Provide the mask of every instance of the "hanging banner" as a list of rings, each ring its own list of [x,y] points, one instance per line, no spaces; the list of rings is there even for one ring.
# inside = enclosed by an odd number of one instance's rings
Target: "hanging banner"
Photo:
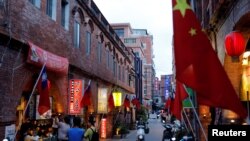
[[[80,114],[81,112],[81,108],[80,106],[81,100],[83,93],[83,88],[84,84],[83,80],[77,79],[71,79],[69,83],[69,114]]]
[[[98,102],[97,113],[107,113],[108,109],[107,110],[108,102],[107,104],[108,98],[107,99],[108,93],[107,95],[108,89],[106,88],[98,88]]]
[[[69,63],[67,58],[61,57],[52,53],[49,52],[42,49],[30,42],[28,42],[29,46],[30,46],[28,55],[27,62],[37,66],[42,67],[45,62],[46,62],[46,67],[48,70],[56,72],[60,74],[64,75],[68,73],[68,69]]]
[[[102,118],[104,119],[101,119],[101,127],[100,125],[101,129],[100,132],[101,138],[106,138],[107,130],[107,122],[106,118]]]

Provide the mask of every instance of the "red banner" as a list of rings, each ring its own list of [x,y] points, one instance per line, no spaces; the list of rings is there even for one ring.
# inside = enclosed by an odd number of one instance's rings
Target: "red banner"
[[[75,79],[71,79],[73,80],[70,80],[69,86],[70,90],[69,99],[69,114],[80,114],[81,110],[81,107],[80,107],[82,95],[83,85],[82,80]]]
[[[62,74],[68,74],[68,69],[69,63],[67,58],[61,57],[49,52],[42,49],[30,42],[28,42],[29,46],[30,46],[29,50],[28,59],[27,57],[27,62],[35,65],[38,66],[42,67],[42,66],[46,61],[46,67],[48,70],[56,72]]]

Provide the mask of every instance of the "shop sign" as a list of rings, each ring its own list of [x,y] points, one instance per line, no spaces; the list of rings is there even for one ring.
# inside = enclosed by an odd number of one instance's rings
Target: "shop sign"
[[[106,138],[106,137],[107,127],[106,129],[107,125],[107,124],[106,120],[107,122],[106,118],[102,118],[104,119],[101,119],[101,127],[100,134],[101,138]]]
[[[30,42],[28,42],[29,46],[30,46],[28,55],[27,62],[37,66],[42,67],[45,62],[46,62],[46,68],[51,71],[58,72],[56,73],[62,74],[64,75],[68,73],[68,69],[69,63],[67,58],[61,57],[52,53],[49,52],[42,49]]]
[[[8,139],[10,141],[14,141],[15,133],[15,124],[11,124],[11,125],[5,127],[5,139]]]
[[[107,102],[108,100],[107,95],[108,95],[107,93],[108,89],[106,88],[98,88],[98,102],[97,113],[107,113],[108,109],[107,107],[108,103]]]
[[[81,112],[81,107],[80,107],[82,95],[83,93],[83,85],[84,87],[83,82],[84,84],[83,80],[77,79],[71,79],[69,84],[69,88],[70,92],[69,95],[69,114],[80,114]]]

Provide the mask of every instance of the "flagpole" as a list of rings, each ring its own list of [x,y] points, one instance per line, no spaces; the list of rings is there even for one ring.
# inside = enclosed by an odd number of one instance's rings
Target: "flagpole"
[[[204,135],[206,141],[207,141],[207,137],[205,133],[204,129],[201,123],[198,115],[194,107],[193,103],[189,97],[188,98],[189,102],[190,101],[192,109],[193,109],[195,116],[196,117],[199,124],[201,128],[202,132]]]
[[[183,112],[185,116],[187,119],[188,123],[190,127],[190,129],[196,139],[196,135],[195,134],[192,126],[186,113],[185,109],[183,107]],[[185,121],[183,122],[185,123]],[[185,125],[186,125],[187,124],[185,124]],[[187,127],[187,129],[188,129],[188,128]]]
[[[42,74],[44,68],[46,64],[46,61],[43,65],[38,77],[34,86],[33,87],[32,91],[30,95],[29,99],[25,108],[22,115],[22,119],[24,117],[28,107],[31,101],[31,97],[32,98],[37,85],[40,78]],[[14,141],[16,140],[16,136],[18,131],[20,128],[22,124],[22,121],[18,126],[16,131],[15,132],[14,137]]]

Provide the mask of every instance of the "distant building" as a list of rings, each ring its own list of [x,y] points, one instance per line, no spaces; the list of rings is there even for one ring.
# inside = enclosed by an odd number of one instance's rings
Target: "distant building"
[[[132,49],[136,57],[137,56],[141,60],[142,70],[138,76],[138,83],[139,89],[138,89],[136,94],[142,101],[144,105],[149,106],[151,105],[152,97],[154,90],[154,85],[155,71],[153,59],[154,58],[153,51],[153,36],[149,34],[148,33],[146,29],[132,29],[129,23],[113,23],[111,25],[114,30],[121,39],[126,46],[127,47]]]

